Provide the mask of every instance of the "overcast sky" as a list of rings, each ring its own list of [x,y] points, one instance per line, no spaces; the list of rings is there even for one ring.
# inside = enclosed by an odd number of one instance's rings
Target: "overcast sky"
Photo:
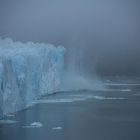
[[[0,0],[0,36],[4,38],[9,37],[13,38],[13,40],[19,40],[24,42],[28,41],[41,42],[47,42],[52,43],[56,45],[64,45],[67,49],[67,55],[68,57],[67,62],[77,65],[80,65],[80,68],[90,73],[94,72],[95,68],[98,73],[108,75],[113,74],[117,75],[119,74],[140,75],[140,0]],[[71,57],[73,59],[68,59]]]

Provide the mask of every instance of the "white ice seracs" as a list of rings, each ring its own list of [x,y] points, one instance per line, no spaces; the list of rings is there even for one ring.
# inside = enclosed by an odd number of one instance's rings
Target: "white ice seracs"
[[[50,44],[39,43],[27,42],[29,43],[14,42],[10,39],[3,39],[5,40],[0,39],[0,117],[3,115],[20,110],[28,106],[32,103],[33,100],[38,98],[42,95],[49,94],[54,92],[59,91],[60,86],[61,82],[61,77],[63,72],[64,64],[64,54],[65,50],[63,46],[54,47],[54,46]]]

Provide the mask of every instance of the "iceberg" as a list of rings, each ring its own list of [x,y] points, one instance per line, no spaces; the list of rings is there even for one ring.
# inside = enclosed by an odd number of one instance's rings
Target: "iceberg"
[[[28,43],[15,42],[14,43],[12,39],[6,38],[8,39],[0,39],[0,117],[7,114],[18,111],[31,105],[33,101],[33,100],[37,99],[43,95],[50,94],[56,92],[60,90],[61,79],[64,69],[64,60],[65,48],[62,46],[55,47],[51,44],[40,43],[26,42]]]

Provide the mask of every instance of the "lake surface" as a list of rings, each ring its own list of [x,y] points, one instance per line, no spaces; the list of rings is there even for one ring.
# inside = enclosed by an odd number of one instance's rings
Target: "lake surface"
[[[3,120],[0,120],[0,140],[140,140],[140,88],[139,81],[136,80],[124,82],[118,81],[113,82],[109,79],[105,85],[108,88],[95,91],[84,90],[80,91],[64,92],[59,93],[49,96],[43,98],[35,102],[35,105],[27,109],[8,116]]]

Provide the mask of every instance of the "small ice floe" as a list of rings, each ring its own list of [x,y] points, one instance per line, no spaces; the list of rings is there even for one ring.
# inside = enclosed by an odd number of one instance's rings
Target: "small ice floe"
[[[54,127],[51,129],[56,130],[62,130],[64,128],[60,127]]]
[[[9,114],[5,116],[9,117],[15,117],[15,115],[13,114]]]
[[[120,97],[110,97],[98,96],[94,96],[95,99],[102,100],[122,100],[126,98]]]
[[[133,90],[130,89],[120,89],[120,91],[129,92]]]
[[[68,103],[78,101],[82,101],[86,99],[82,98],[68,98],[70,99],[66,98],[68,99],[49,99],[43,100],[45,99],[41,100],[38,100],[34,102],[34,104],[43,103]]]
[[[94,95],[90,95],[84,94],[86,95],[75,94],[77,95],[68,95],[74,98],[75,100],[82,101],[94,98]]]
[[[107,79],[106,81],[107,83],[111,82],[111,80]]]
[[[0,124],[13,124],[17,123],[17,121],[11,120],[0,120]]]
[[[108,88],[101,90],[102,91],[111,91],[109,92],[113,91],[111,92],[116,91],[121,92],[119,91],[124,92],[129,92],[133,90],[129,89],[106,89]]]
[[[32,127],[42,127],[42,123],[38,122],[34,122],[29,125]]]
[[[137,93],[135,94],[132,95],[139,96],[140,96],[140,93]]]
[[[79,97],[77,96],[81,97],[86,100],[87,99],[92,99],[105,100],[112,100],[115,99],[113,100],[118,99],[126,99],[122,97],[107,97],[103,96],[89,95],[71,95],[77,97]]]
[[[106,83],[103,85],[112,86],[140,86],[140,83]]]
[[[32,123],[28,126],[22,126],[22,128],[39,128],[43,126],[42,123],[38,122],[34,122]]]

